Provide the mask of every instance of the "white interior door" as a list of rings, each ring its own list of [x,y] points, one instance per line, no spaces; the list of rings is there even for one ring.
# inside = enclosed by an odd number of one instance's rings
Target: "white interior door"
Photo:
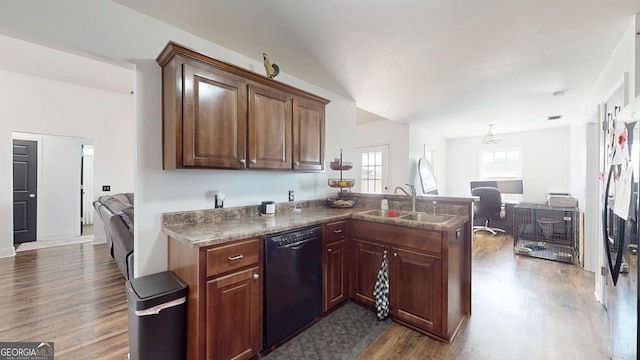
[[[358,148],[361,170],[359,174],[360,178],[356,185],[357,191],[365,193],[390,193],[389,185],[391,180],[390,169],[389,144],[384,145],[370,146]]]

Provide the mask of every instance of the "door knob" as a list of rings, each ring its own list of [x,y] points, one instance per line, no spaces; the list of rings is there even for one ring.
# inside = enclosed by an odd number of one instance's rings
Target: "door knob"
[[[29,194],[30,199],[31,198],[35,198],[37,196],[34,194]]]
[[[255,280],[259,279],[259,274],[255,273],[254,275],[253,273],[253,279],[255,279]]]

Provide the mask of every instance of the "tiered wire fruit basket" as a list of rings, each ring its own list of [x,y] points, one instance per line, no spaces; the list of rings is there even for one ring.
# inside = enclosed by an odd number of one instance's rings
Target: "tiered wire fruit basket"
[[[339,178],[328,178],[328,186],[332,188],[338,188],[339,190],[336,197],[327,197],[327,205],[336,208],[350,208],[355,206],[357,202],[355,197],[350,196],[351,189],[355,184],[355,179],[344,178],[343,173],[345,171],[351,170],[353,166],[353,162],[347,162],[343,161],[342,149],[340,149],[340,158],[335,158],[334,161],[330,162],[330,168],[333,170],[339,171]]]

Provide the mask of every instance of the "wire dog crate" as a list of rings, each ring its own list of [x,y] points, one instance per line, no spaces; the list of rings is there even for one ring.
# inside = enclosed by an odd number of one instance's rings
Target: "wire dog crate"
[[[514,207],[514,254],[529,256],[575,264],[579,262],[578,256],[579,252],[579,213],[576,208],[568,207],[552,207],[544,203],[520,203]]]

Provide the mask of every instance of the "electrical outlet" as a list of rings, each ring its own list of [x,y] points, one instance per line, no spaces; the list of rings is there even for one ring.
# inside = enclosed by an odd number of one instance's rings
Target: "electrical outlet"
[[[102,187],[102,191],[110,191],[110,185],[103,185]]]

